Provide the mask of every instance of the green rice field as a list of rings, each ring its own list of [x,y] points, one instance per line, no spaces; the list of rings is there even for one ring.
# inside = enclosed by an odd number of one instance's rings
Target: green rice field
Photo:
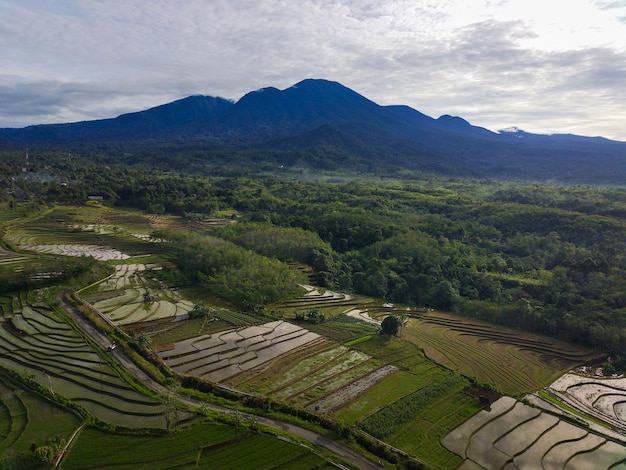
[[[0,376],[0,457],[10,457],[19,452],[30,452],[30,448],[33,443],[38,446],[45,445],[50,438],[68,439],[71,435],[82,424],[82,418],[73,412],[62,408],[56,404],[32,392],[23,390],[8,379]]]
[[[63,463],[62,468],[69,470],[105,468],[134,469],[138,468],[163,469],[177,468],[236,469],[279,469],[283,468],[306,469],[334,468],[333,466],[304,447],[267,435],[250,432],[242,428],[238,434],[235,427],[207,422],[175,433],[161,436],[147,435],[128,435],[112,434],[92,428],[83,430]]]

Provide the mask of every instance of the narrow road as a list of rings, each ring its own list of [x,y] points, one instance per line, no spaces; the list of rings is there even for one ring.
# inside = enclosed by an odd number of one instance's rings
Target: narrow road
[[[282,430],[290,433],[327,450],[363,470],[375,470],[381,468],[357,452],[336,442],[329,438],[299,426],[271,418],[239,412],[239,416],[249,420],[256,419],[256,422],[264,426]],[[80,312],[64,300],[67,289],[58,293],[56,297],[65,312],[73,318],[77,325],[99,345],[104,349],[111,343],[111,339],[96,329],[92,323]],[[168,389],[157,382],[131,360],[120,347],[119,347],[109,353],[125,368],[154,391],[161,394],[168,394]],[[208,402],[203,401],[184,395],[176,393],[173,395],[180,401],[190,406],[197,407],[204,406],[214,411],[234,416],[238,411]]]

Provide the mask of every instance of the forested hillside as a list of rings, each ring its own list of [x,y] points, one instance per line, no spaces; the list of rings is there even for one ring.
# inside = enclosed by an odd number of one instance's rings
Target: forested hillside
[[[295,292],[272,290],[253,298],[241,294],[247,287],[237,287],[236,278],[262,284],[264,271],[271,285],[297,280],[281,268],[273,269],[265,258],[253,258],[246,250],[283,261],[296,261],[312,266],[319,285],[364,294],[393,302],[449,310],[488,321],[547,334],[615,353],[626,351],[626,247],[623,236],[626,225],[626,190],[591,187],[568,187],[469,180],[410,179],[406,181],[337,176],[333,182],[310,181],[300,172],[283,172],[280,176],[203,176],[159,171],[142,167],[96,165],[93,161],[51,154],[27,169],[9,157],[3,159],[2,198],[18,205],[27,199],[41,206],[57,202],[82,204],[90,194],[104,197],[104,204],[133,207],[156,213],[176,213],[196,221],[218,216],[238,222],[209,230],[204,235],[229,241],[212,244],[222,251],[210,253],[214,261],[199,267],[201,257],[207,259],[208,238],[184,239],[172,232],[168,236],[180,251],[181,271],[187,282],[219,282],[233,287],[224,295],[248,308],[261,309]],[[230,266],[248,266],[248,273],[217,270],[218,259],[226,258],[239,260]]]

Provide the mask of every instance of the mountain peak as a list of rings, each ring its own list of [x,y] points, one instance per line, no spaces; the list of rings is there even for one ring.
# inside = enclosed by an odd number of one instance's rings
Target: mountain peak
[[[464,127],[472,125],[467,121],[461,117],[445,114],[436,119],[441,123],[451,127]]]
[[[330,123],[334,125],[350,122],[369,122],[374,119],[380,122],[386,120],[379,115],[382,107],[337,82],[310,78],[301,81],[283,91],[273,87],[262,88],[244,95],[221,120],[219,127],[235,129],[240,137],[248,136],[254,140],[279,137],[292,133],[306,132],[321,125]]]

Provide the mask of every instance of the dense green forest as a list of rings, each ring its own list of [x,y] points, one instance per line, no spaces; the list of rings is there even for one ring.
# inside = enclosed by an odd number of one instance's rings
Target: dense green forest
[[[386,299],[392,302],[448,310],[492,322],[543,333],[616,353],[626,351],[626,190],[618,188],[581,187],[437,178],[411,174],[402,179],[340,174],[332,178],[300,172],[250,175],[243,171],[193,173],[127,165],[52,153],[42,154],[25,165],[22,156],[7,154],[2,158],[0,199],[17,202],[32,201],[42,206],[57,203],[84,203],[89,195],[103,196],[105,204],[138,208],[155,213],[174,213],[191,219],[230,218],[239,223],[207,230],[204,234],[184,235],[171,232],[165,235],[177,247],[182,281],[227,286],[220,293],[244,308],[256,310],[297,294],[291,286],[303,278],[278,261],[297,261],[313,267],[319,285]]]

